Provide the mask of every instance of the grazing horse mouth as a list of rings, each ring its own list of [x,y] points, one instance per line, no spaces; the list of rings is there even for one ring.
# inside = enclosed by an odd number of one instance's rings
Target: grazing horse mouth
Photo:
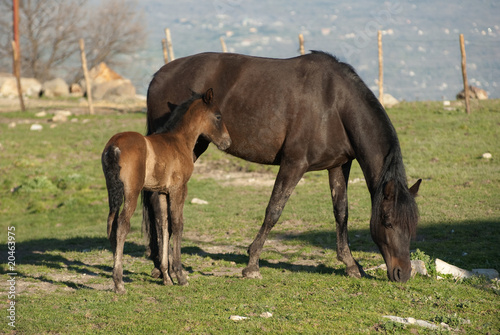
[[[405,271],[398,265],[398,266],[393,267],[392,269],[388,269],[388,273],[387,273],[389,280],[396,282],[400,282],[402,283],[407,282],[411,275],[411,266],[409,270]]]

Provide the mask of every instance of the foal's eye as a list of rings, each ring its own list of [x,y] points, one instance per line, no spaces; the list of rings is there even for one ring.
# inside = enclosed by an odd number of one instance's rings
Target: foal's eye
[[[216,115],[216,120],[220,121],[222,118],[222,116],[220,115]]]
[[[387,221],[384,225],[386,228],[391,229],[393,228],[392,224],[388,222]]]

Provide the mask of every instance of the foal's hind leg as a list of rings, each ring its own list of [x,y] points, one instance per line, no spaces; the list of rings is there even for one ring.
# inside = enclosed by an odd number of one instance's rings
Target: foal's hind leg
[[[159,252],[160,268],[161,273],[163,276],[163,283],[166,285],[173,285],[169,269],[171,265],[169,261],[170,246],[169,245],[170,234],[168,220],[169,222],[168,213],[167,195],[162,193],[158,195],[160,210],[156,213],[161,224],[157,226],[158,245],[160,246]]]
[[[123,281],[123,255],[125,239],[130,230],[130,219],[135,210],[137,203],[138,194],[130,197],[125,196],[125,200],[123,209],[118,218],[117,224],[113,226],[110,236],[111,243],[113,250],[114,262],[113,275],[113,279],[115,287],[114,289],[116,293],[120,293],[122,294],[126,292]]]
[[[183,228],[183,208],[187,193],[187,185],[184,185],[176,190],[170,192],[168,199],[170,218],[173,246],[173,256],[172,269],[177,278],[179,285],[188,285],[187,277],[184,272],[181,260],[181,244]]]
[[[349,276],[358,278],[365,274],[362,268],[355,260],[352,255],[349,246],[347,226],[348,218],[348,210],[347,185],[351,166],[351,162],[349,162],[340,167],[329,170],[329,180],[336,224],[337,242],[337,259],[346,264],[346,271]]]

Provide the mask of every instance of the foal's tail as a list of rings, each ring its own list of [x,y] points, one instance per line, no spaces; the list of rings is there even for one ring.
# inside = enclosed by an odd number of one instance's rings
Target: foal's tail
[[[120,172],[119,160],[120,156],[120,151],[118,147],[111,145],[103,152],[101,159],[103,171],[105,176],[108,193],[109,210],[108,225],[107,227],[108,239],[110,238],[113,224],[117,221],[118,212],[123,202],[124,194],[124,186],[119,176]]]

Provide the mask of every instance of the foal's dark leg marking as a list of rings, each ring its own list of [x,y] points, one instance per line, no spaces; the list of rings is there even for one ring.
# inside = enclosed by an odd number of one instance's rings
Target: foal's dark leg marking
[[[293,165],[282,162],[275,183],[270,200],[267,207],[264,221],[256,237],[248,249],[249,257],[248,265],[242,272],[243,276],[247,278],[262,278],[259,268],[259,260],[262,249],[269,233],[278,220],[286,203],[293,191],[295,187],[307,169],[306,164],[297,164]]]
[[[162,213],[162,209],[160,203],[160,196],[158,192],[153,192],[145,191],[145,196],[149,196],[149,206],[148,210],[152,213],[148,213],[150,222],[149,231],[150,240],[149,243],[149,250],[150,258],[153,262],[154,266],[151,274],[153,278],[158,278],[163,275],[160,269],[160,251],[162,248],[162,225],[161,221]]]
[[[173,256],[172,269],[177,278],[179,285],[187,285],[188,283],[187,279],[182,266],[181,257],[181,244],[183,228],[183,208],[187,193],[187,185],[184,185],[178,189],[171,191],[168,196],[169,202],[170,224],[173,247]]]
[[[329,170],[329,180],[332,198],[335,219],[336,223],[337,245],[337,259],[345,264],[346,264],[346,271],[349,276],[360,278],[364,273],[362,268],[352,256],[349,246],[347,225],[348,221],[348,205],[347,188],[350,170],[352,162],[350,161],[342,166]]]

